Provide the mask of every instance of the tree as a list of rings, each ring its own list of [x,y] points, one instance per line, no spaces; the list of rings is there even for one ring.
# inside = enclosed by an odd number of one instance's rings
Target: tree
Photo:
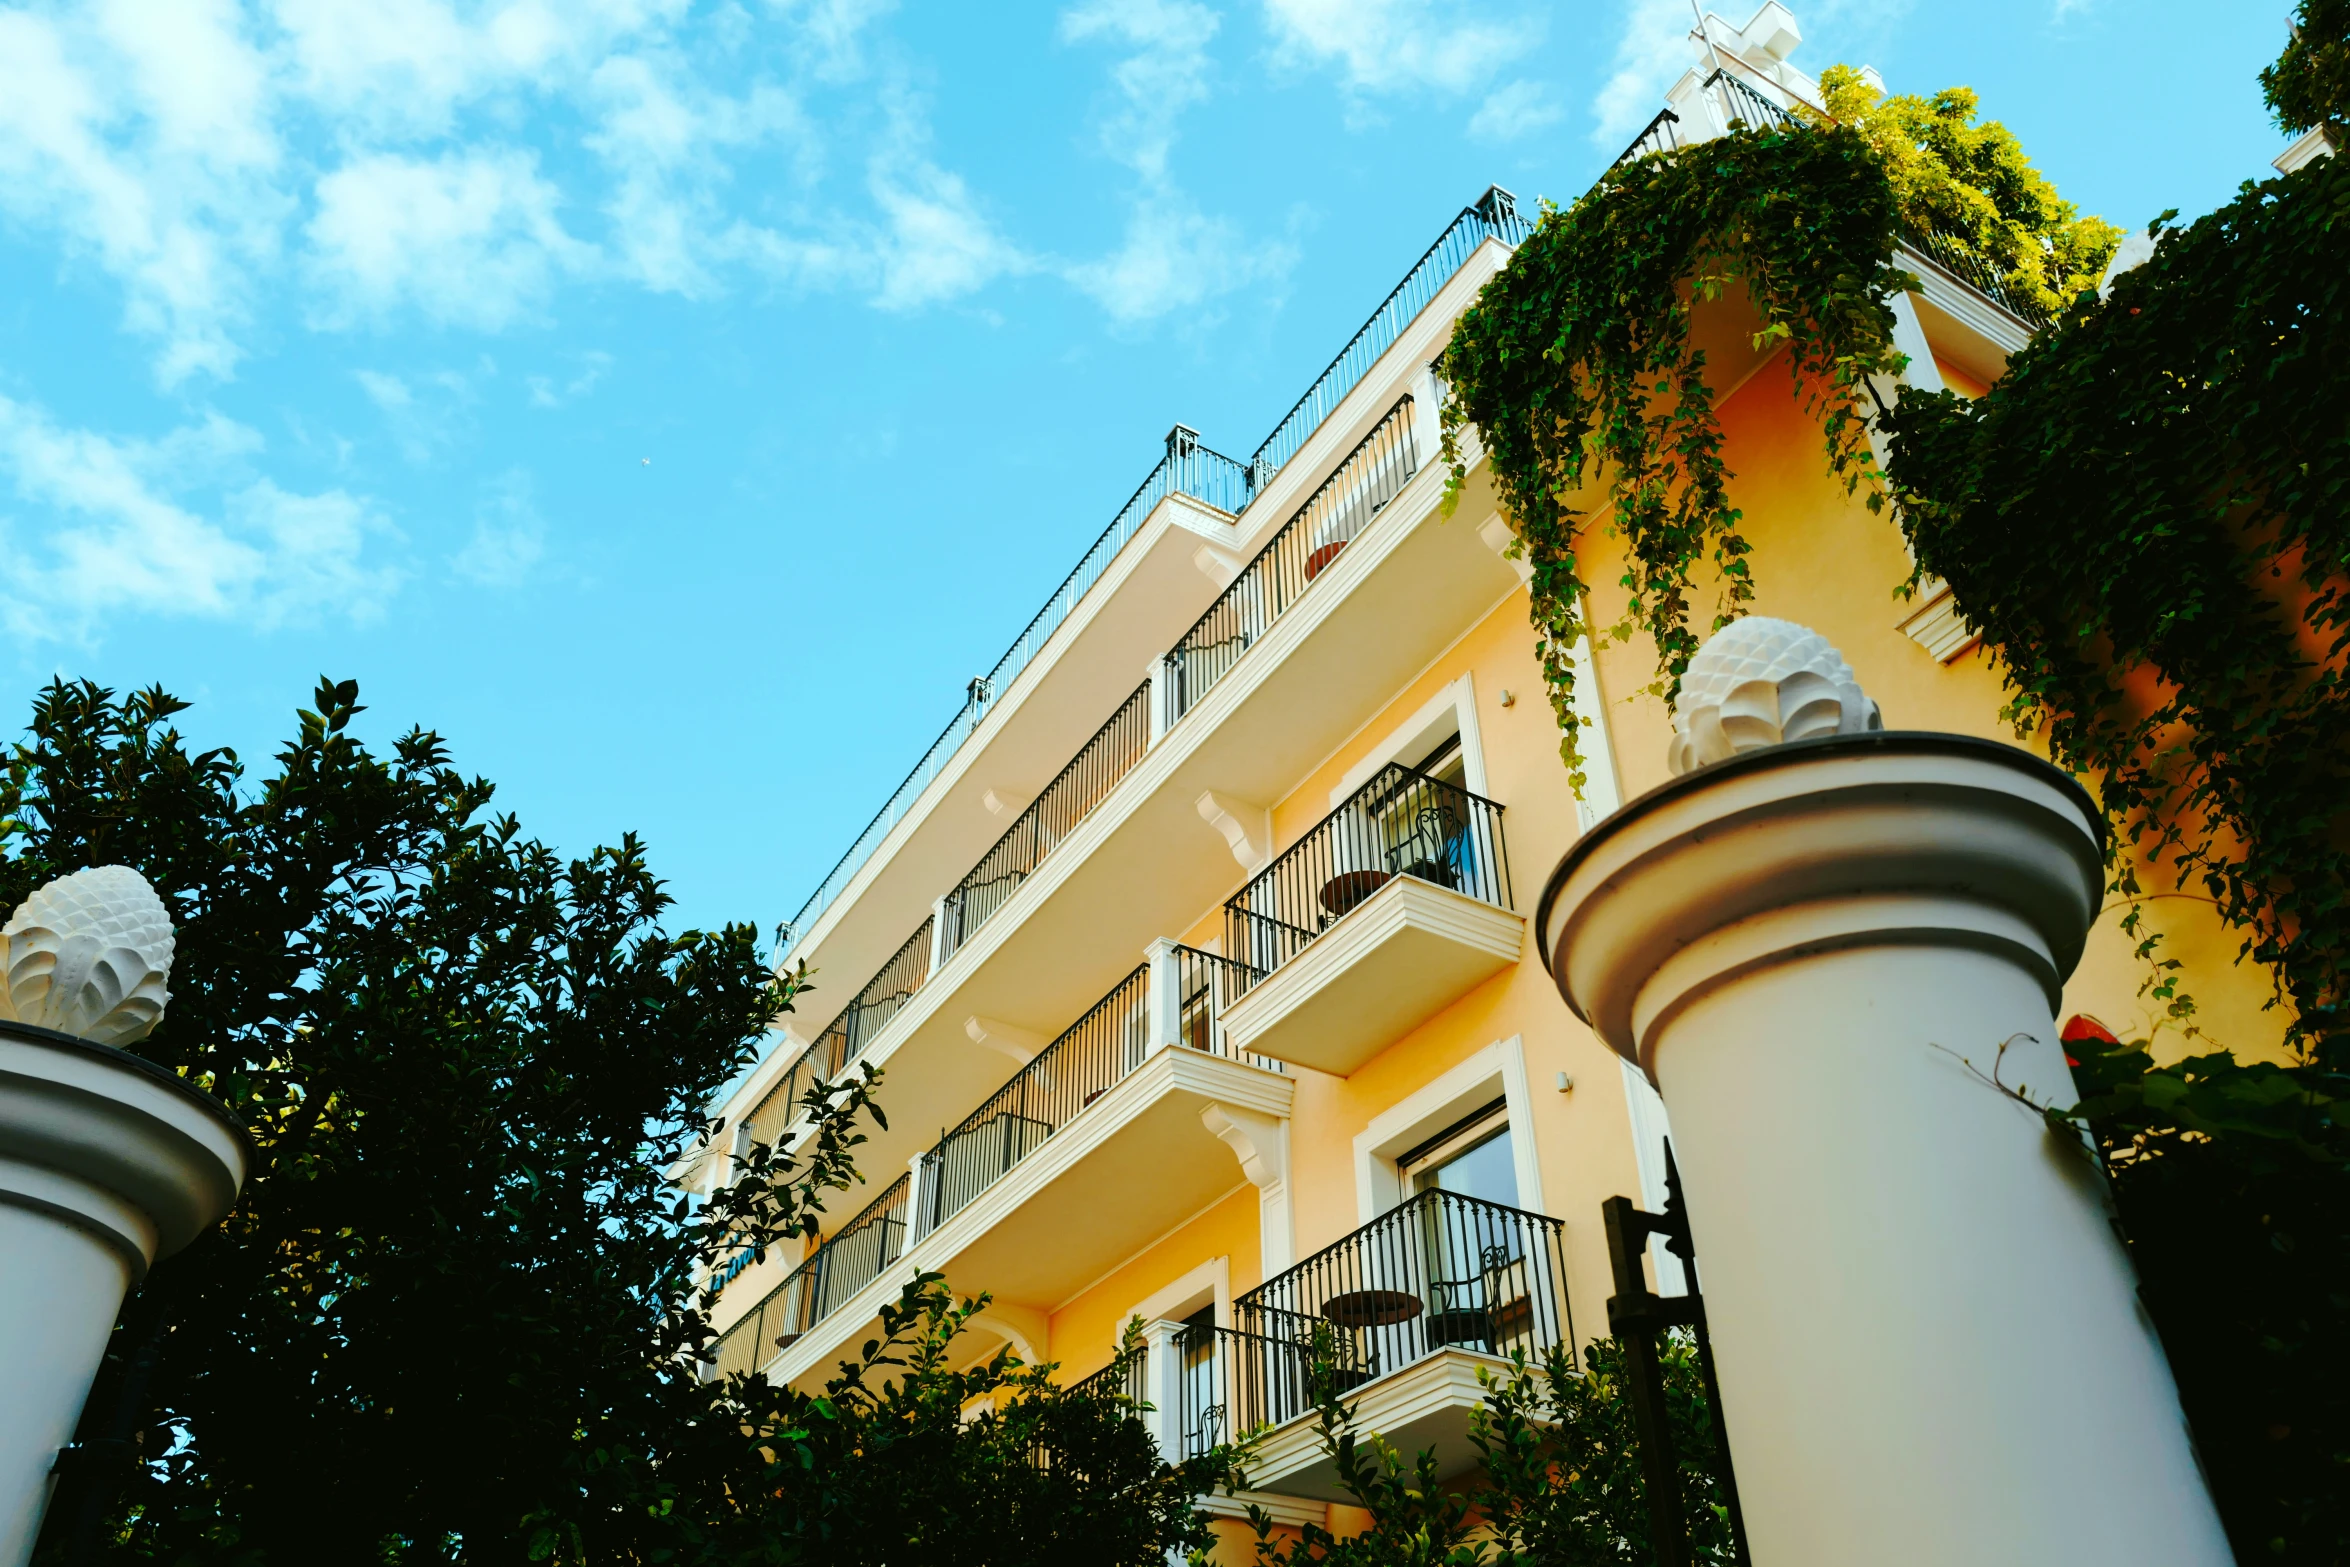
[[[876,1074],[809,1092],[816,1131],[791,1157],[763,1147],[699,1210],[664,1175],[708,1131],[699,1108],[746,1063],[807,976],[772,972],[749,926],[666,933],[667,898],[634,838],[568,863],[489,810],[491,786],[457,772],[439,738],[418,730],[378,758],[351,737],[357,689],[324,681],[295,738],[257,782],[230,751],[189,749],[169,695],[57,682],[42,692],[0,784],[0,903],[87,864],[127,862],[152,881],[178,926],[170,1008],[141,1052],[225,1101],[254,1137],[259,1164],[231,1218],[160,1268],[127,1306],[42,1549],[50,1560],[74,1560],[94,1536],[112,1558],[193,1563],[838,1561],[836,1500],[865,1509],[918,1476],[974,1519],[972,1562],[1040,1562],[1052,1507],[1077,1507],[1153,1562],[1191,1527],[1178,1472],[1144,1463],[1124,1411],[1050,1392],[1044,1368],[943,1369],[965,1317],[929,1279],[910,1287],[885,1336],[820,1399],[701,1376],[711,1302],[694,1280],[715,1254],[815,1234],[825,1196],[846,1190]],[[1084,1457],[1023,1488],[1006,1454],[1030,1448]],[[978,1398],[1003,1405],[998,1415],[949,1428],[939,1414]],[[870,1533],[882,1553],[914,1537]]]
[[[1950,239],[1984,264],[2004,295],[2035,319],[2046,319],[2083,290],[2094,287],[2122,237],[2117,227],[2096,216],[2083,217],[2030,162],[2017,138],[1999,121],[1976,122],[1979,97],[1970,87],[1950,87],[1931,96],[1881,95],[1853,67],[1837,64],[1821,75],[1821,87],[1829,118],[1855,129],[1875,150],[1910,233]]]

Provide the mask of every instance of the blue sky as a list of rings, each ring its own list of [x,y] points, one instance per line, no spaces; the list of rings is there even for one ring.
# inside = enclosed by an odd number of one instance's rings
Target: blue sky
[[[1571,198],[1621,149],[1686,62],[1687,0],[1547,5],[1401,0],[1083,0],[1072,6],[822,0],[529,0],[473,6],[430,0],[101,0],[76,7],[0,7],[0,670],[11,728],[51,674],[177,691],[194,738],[264,761],[321,672],[360,681],[371,739],[427,724],[539,835],[571,853],[638,829],[690,922],[788,916],[1145,473],[1173,421],[1246,454],[1431,239],[1488,184]],[[2215,206],[2280,148],[2252,78],[2282,43],[2286,5],[1797,3],[1803,67],[1874,63],[1897,92],[1972,84],[2072,199],[2123,224]]]

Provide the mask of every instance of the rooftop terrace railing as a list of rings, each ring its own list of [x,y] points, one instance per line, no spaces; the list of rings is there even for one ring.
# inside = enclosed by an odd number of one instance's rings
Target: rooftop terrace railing
[[[1761,129],[1795,123],[1792,111],[1768,98],[1760,89],[1724,68],[1717,68],[1700,83],[1699,93],[1714,95],[1727,122],[1741,122]],[[1688,143],[1680,114],[1668,107],[1660,111],[1614,162],[1612,167],[1652,153],[1675,150]]]
[[[1502,805],[1397,763],[1384,768],[1271,863],[1225,904],[1225,948],[1244,957],[1254,972],[1270,974],[1389,881],[1408,875],[1505,908],[1513,907],[1502,825]]]
[[[888,959],[810,1048],[809,1057],[823,1061],[826,1078],[834,1077],[859,1056],[928,978],[933,958],[935,913]]]
[[[941,956],[955,953],[1001,907],[1043,860],[1092,810],[1147,752],[1151,741],[1150,685],[1147,681],[1132,694],[1068,764],[1022,812],[992,848],[944,899],[945,927],[941,934]]]
[[[1234,514],[1247,506],[1487,237],[1517,245],[1532,226],[1516,212],[1514,196],[1494,185],[1452,221],[1244,464],[1206,447],[1195,432],[1179,424],[1170,431],[1163,457],[988,674],[971,682],[963,705],[786,926],[786,955],[832,903],[982,720],[991,703],[1022,671],[1161,500],[1178,492]]]
[[[1163,659],[1164,727],[1170,727],[1196,705],[1249,648],[1287,611],[1348,544],[1417,472],[1419,460],[1414,433],[1414,399],[1407,393],[1376,424],[1178,642]]]
[[[936,1144],[924,1158],[918,1236],[925,1235],[963,1210],[1144,1062],[1151,1048],[1155,964],[1145,961]],[[1215,1019],[1225,1001],[1243,991],[1254,977],[1243,965],[1176,943],[1161,974],[1175,985],[1174,1044],[1280,1071],[1279,1064],[1230,1049]]]
[[[1565,1279],[1563,1223],[1543,1215],[1445,1190],[1420,1191],[1369,1224],[1232,1301],[1235,1327],[1267,1345],[1287,1346],[1332,1368],[1336,1391],[1343,1394],[1447,1347],[1505,1356],[1519,1352],[1536,1361],[1550,1347],[1575,1343]],[[1266,1354],[1259,1384],[1234,1400],[1253,1423],[1277,1423],[1300,1412],[1288,1387],[1295,1365]]]
[[[1248,467],[1259,491],[1296,452],[1483,242],[1492,237],[1514,248],[1533,227],[1517,213],[1514,195],[1495,184],[1456,217],[1253,453]]]

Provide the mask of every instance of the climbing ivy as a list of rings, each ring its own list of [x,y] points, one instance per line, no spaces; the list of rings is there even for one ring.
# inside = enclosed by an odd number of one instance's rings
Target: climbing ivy
[[[1719,629],[1752,602],[1753,584],[1704,353],[1689,338],[1694,307],[1743,287],[1761,318],[1754,346],[1783,342],[1799,396],[1821,422],[1829,470],[1881,505],[1864,411],[1875,407],[1870,378],[1898,375],[1905,361],[1892,345],[1891,296],[1917,282],[1893,263],[1903,236],[1933,236],[2035,313],[2091,282],[2114,250],[2119,231],[2064,202],[1998,122],[1975,124],[1976,95],[1959,87],[1926,99],[1882,98],[1846,66],[1824,75],[1830,111],[1625,161],[1567,209],[1546,205],[1535,231],[1463,316],[1441,366],[1455,394],[1444,412],[1444,450],[1455,504],[1468,467],[1462,432],[1474,425],[1531,577],[1531,616],[1573,786],[1584,787],[1572,655],[1588,628],[1576,536],[1600,517],[1627,543],[1627,617],[1605,631],[1620,639],[1645,630],[1658,652],[1656,692],[1670,702],[1702,636],[1692,625],[1697,570],[1709,561],[1720,587],[1707,630]]]
[[[1854,486],[1873,462],[1857,407],[1868,377],[1898,372],[1889,297],[1910,280],[1892,264],[1901,218],[1878,153],[1860,134],[1841,126],[1754,129],[1619,164],[1568,209],[1546,205],[1534,231],[1463,316],[1440,366],[1454,393],[1444,412],[1444,456],[1451,469],[1447,504],[1456,503],[1467,468],[1463,431],[1474,425],[1531,576],[1532,620],[1574,787],[1584,786],[1571,656],[1588,629],[1577,534],[1603,514],[1627,543],[1629,614],[1614,636],[1646,630],[1658,650],[1658,691],[1670,701],[1701,638],[1691,625],[1698,567],[1709,560],[1721,586],[1709,630],[1737,617],[1754,593],[1705,353],[1690,341],[1694,307],[1743,287],[1761,315],[1755,346],[1784,342],[1805,405],[1822,420],[1828,466]]]

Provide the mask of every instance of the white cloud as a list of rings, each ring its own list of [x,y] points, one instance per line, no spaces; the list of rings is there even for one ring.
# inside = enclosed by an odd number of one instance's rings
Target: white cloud
[[[459,8],[442,0],[274,0],[272,17],[287,39],[290,86],[338,123],[369,139],[448,135],[460,110],[476,100],[516,88],[542,93],[572,84],[621,41],[683,17],[687,0],[510,0],[503,4]]]
[[[358,157],[318,181],[316,215],[308,225],[309,271],[327,297],[320,318],[331,326],[382,317],[400,305],[412,305],[430,320],[494,331],[539,308],[558,273],[584,271],[595,261],[595,250],[566,233],[556,216],[562,193],[539,175],[531,153],[509,149],[421,159],[381,153]]]
[[[0,216],[55,244],[69,264],[99,270],[120,292],[124,328],[150,342],[163,384],[232,376],[260,317],[287,301],[315,329],[385,325],[401,314],[482,332],[544,317],[565,281],[615,281],[698,299],[749,272],[798,287],[856,287],[893,310],[960,296],[1019,264],[960,172],[909,152],[927,139],[889,69],[874,81],[875,29],[891,0],[782,0],[698,10],[687,0],[90,0],[80,7],[0,9]],[[847,151],[848,190],[820,190],[830,139],[857,140]],[[751,170],[765,176],[754,214],[735,186]],[[805,102],[817,89],[836,95],[816,113]]]
[[[389,530],[368,501],[339,489],[308,495],[289,493],[265,479],[228,487],[217,482],[261,446],[254,431],[215,416],[151,442],[61,427],[36,407],[0,396],[0,466],[19,499],[49,512],[36,532],[0,521],[0,547],[12,556],[13,570],[0,588],[0,622],[25,639],[84,636],[126,613],[159,613],[239,620],[264,627],[314,621],[329,614],[371,617],[398,586],[398,572],[362,560],[367,535]],[[217,521],[184,499],[188,489],[220,489]]]
[[[1532,49],[1543,33],[1538,21],[1526,18],[1473,20],[1466,0],[1265,0],[1268,25],[1276,41],[1276,57],[1291,64],[1335,67],[1348,89],[1369,95],[1428,88],[1455,95],[1471,90]]]
[[[1564,118],[1565,109],[1555,101],[1548,88],[1536,82],[1521,80],[1507,84],[1490,94],[1468,123],[1469,135],[1492,141],[1510,141],[1552,127]]]
[[[1211,216],[1174,180],[1169,163],[1183,114],[1211,98],[1213,66],[1208,47],[1221,27],[1220,15],[1194,0],[1094,0],[1062,14],[1060,34],[1068,43],[1105,42],[1130,51],[1112,65],[1109,74],[1117,105],[1097,127],[1101,150],[1136,175],[1121,243],[1109,256],[1068,266],[1064,274],[1122,326],[1144,322],[1288,270],[1296,258],[1289,246],[1249,241],[1229,219]]]
[[[32,228],[54,228],[68,254],[93,260],[123,285],[125,326],[160,343],[156,373],[168,386],[196,372],[226,375],[239,357],[233,338],[247,311],[246,270],[269,261],[288,203],[271,181],[281,155],[267,120],[258,59],[223,0],[192,0],[184,5],[110,4],[63,21],[16,11],[0,12],[0,208]]]
[[[580,369],[559,384],[555,378],[542,375],[532,375],[525,378],[532,407],[554,408],[588,394],[595,387],[612,364],[612,355],[601,351],[589,351],[579,356]]]
[[[1067,275],[1121,324],[1134,324],[1197,305],[1261,279],[1284,277],[1298,258],[1290,244],[1246,240],[1229,220],[1207,218],[1180,193],[1144,196],[1132,211],[1120,248],[1109,257],[1071,267]]]
[[[1103,150],[1150,181],[1164,180],[1178,120],[1184,111],[1209,97],[1209,43],[1220,28],[1219,14],[1191,0],[1094,0],[1061,16],[1060,35],[1070,43],[1106,39],[1134,50],[1112,68],[1111,77],[1124,103],[1101,125]]]
[[[474,528],[466,545],[449,562],[457,574],[484,587],[514,587],[528,580],[544,553],[545,524],[535,504],[534,489],[528,473],[514,468],[489,485],[476,510]]]
[[[616,266],[650,289],[699,298],[717,287],[704,259],[730,257],[741,248],[718,198],[731,173],[726,153],[807,128],[792,96],[773,85],[756,85],[740,99],[712,92],[667,62],[622,55],[603,62],[591,78],[591,91],[602,107],[601,125],[584,142],[617,174],[617,186],[604,208],[611,219]]]
[[[1026,269],[1026,259],[992,227],[959,177],[923,159],[892,156],[874,161],[869,186],[887,226],[872,248],[873,300],[884,309],[903,310],[951,300],[972,293],[1004,273]]]
[[[1629,0],[1610,73],[1591,104],[1596,123],[1590,138],[1604,148],[1629,139],[1664,106],[1664,94],[1694,62],[1694,18],[1685,0]]]

